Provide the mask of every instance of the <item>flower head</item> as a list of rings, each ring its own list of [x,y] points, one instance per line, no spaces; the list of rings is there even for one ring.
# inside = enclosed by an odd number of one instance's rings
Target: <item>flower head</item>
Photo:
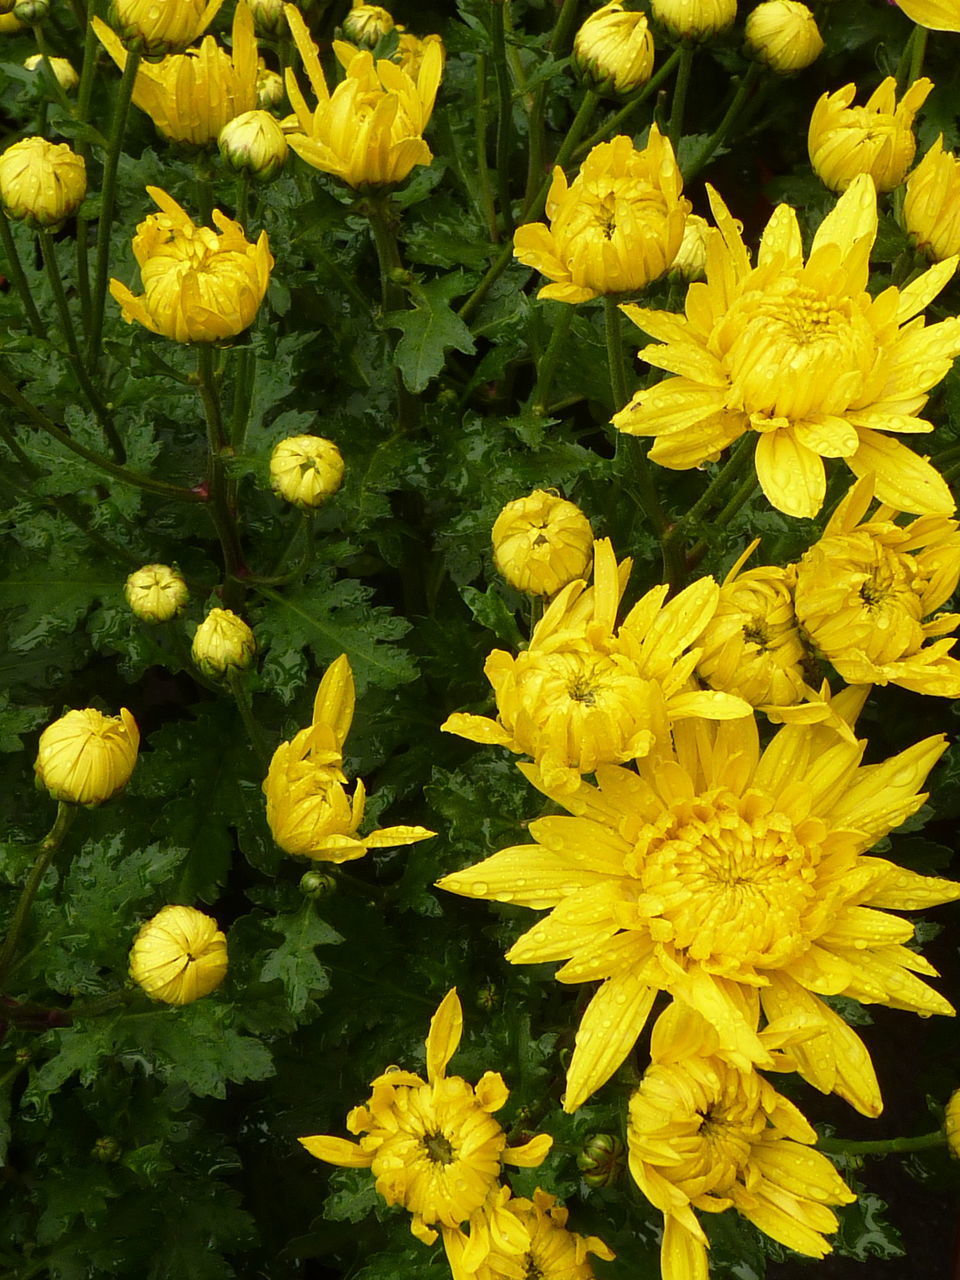
[[[8,217],[24,221],[33,228],[54,228],[76,212],[86,195],[86,172],[84,159],[73,151],[66,143],[54,144],[40,137],[28,137],[8,147],[0,156],[0,204]]]
[[[898,5],[910,19],[918,25],[932,30],[960,32],[960,6],[956,0],[896,0]]]
[[[738,0],[651,0],[651,8],[654,18],[676,37],[689,40],[708,40],[728,28],[735,20]]]
[[[552,283],[541,288],[537,296],[574,304],[603,294],[637,292],[669,270],[679,250],[690,203],[682,195],[682,178],[669,140],[662,137],[654,123],[646,147],[637,151],[631,138],[621,135],[594,147],[584,161],[578,176],[569,185],[561,167],[556,167],[545,207],[550,223],[527,223],[514,233],[515,258],[545,275]]]
[[[427,50],[433,45],[439,50],[441,71],[445,63],[446,51],[441,37],[436,34],[429,34],[421,38],[406,30],[403,24],[394,24],[398,35],[398,44],[395,52],[390,59],[395,62],[413,78],[417,78]]]
[[[941,134],[907,179],[902,215],[903,225],[914,241],[918,250],[934,262],[942,262],[960,252],[960,161],[950,152],[944,150]]]
[[[80,77],[68,59],[60,57],[49,57],[47,61],[56,80],[62,89],[67,93],[78,87]],[[24,62],[25,69],[39,73],[44,61],[43,55],[37,54],[28,57]]]
[[[312,509],[320,506],[340,488],[344,473],[344,463],[338,448],[332,441],[317,436],[303,435],[285,438],[274,447],[270,463],[271,486],[276,494],[294,505],[304,509]]]
[[[763,0],[747,17],[745,27],[745,39],[747,47],[757,58],[778,74],[787,75],[802,70],[815,61],[823,50],[824,44],[813,14],[807,6],[797,0]]]
[[[123,43],[128,50],[152,56],[179,53],[197,40],[206,30],[221,7],[222,0],[152,0],[111,0],[109,11],[109,23],[119,34]]]
[[[644,13],[626,10],[621,0],[612,0],[590,15],[578,30],[574,43],[574,60],[579,70],[600,93],[628,94],[643,86],[652,74],[654,59],[654,42]]]
[[[260,108],[235,117],[224,126],[218,138],[218,146],[222,156],[236,171],[246,171],[259,181],[267,182],[277,175],[287,160],[288,146],[282,129],[274,116]]]
[[[204,673],[215,678],[224,677],[232,671],[246,670],[252,663],[256,653],[256,641],[250,626],[230,610],[215,608],[210,610],[194,635],[191,652],[192,659]]]
[[[152,999],[174,1005],[190,1003],[210,993],[222,983],[227,971],[227,947],[225,935],[212,918],[191,907],[170,905],[141,926],[130,953],[130,976]]]
[[[933,430],[919,415],[933,386],[947,373],[960,349],[960,321],[952,318],[926,327],[918,315],[953,275],[956,259],[933,267],[901,291],[891,286],[874,299],[867,290],[869,257],[877,231],[876,195],[869,176],[856,178],[817,230],[806,263],[795,211],[784,204],[775,210],[763,234],[755,268],[729,211],[714,191],[709,193],[718,230],[710,230],[706,282],[689,286],[685,316],[625,305],[624,310],[644,331],[664,344],[643,347],[640,358],[675,375],[639,393],[613,420],[620,431],[657,437],[649,456],[663,466],[680,470],[704,464],[747,431],[757,432],[756,469],[763,491],[774,506],[792,516],[814,516],[825,496],[824,458],[841,457],[857,475],[875,473],[877,497],[901,510],[948,516],[954,509],[954,499],[938,471],[893,438],[891,433]]]
[[[342,25],[342,32],[345,39],[358,46],[373,49],[382,38],[393,30],[395,25],[391,15],[383,6],[361,3],[354,3],[351,9],[344,18]]]
[[[177,616],[184,608],[188,599],[188,589],[185,581],[177,571],[168,566],[159,563],[145,566],[131,574],[126,580],[124,592],[127,603],[136,616],[147,622],[156,623],[167,621]]]
[[[178,342],[213,342],[238,335],[251,324],[266,292],[274,259],[270,253],[266,232],[261,233],[255,245],[246,240],[242,226],[215,209],[212,216],[218,231],[194,224],[185,210],[164,191],[150,186],[146,189],[161,210],[139,225],[133,241],[133,251],[141,270],[144,293],[137,298],[126,285],[115,279],[110,282],[111,295],[121,304],[123,317],[129,323],[136,321],[151,331]]]
[[[346,72],[346,78],[330,92],[313,42],[300,13],[291,5],[286,6],[288,21],[318,104],[311,113],[291,69],[287,71],[287,89],[300,129],[289,136],[290,147],[310,165],[335,176],[353,188],[375,188],[401,183],[416,165],[432,163],[432,154],[422,136],[432,113],[443,65],[442,44],[425,42],[423,57],[414,75],[387,59],[376,61],[371,52],[337,41],[333,48]]]
[[[37,781],[58,801],[87,806],[97,805],[110,799],[126,785],[136,764],[140,737],[136,721],[127,709],[121,709],[119,717],[106,716],[94,708],[70,711],[45,729],[40,738],[34,767]]]
[[[282,102],[285,92],[283,80],[279,74],[267,68],[260,58],[257,73],[257,106],[262,109],[267,110],[275,108]]]
[[[528,496],[509,502],[499,514],[492,528],[492,539],[495,565],[507,582],[517,590],[534,595],[551,596],[575,579],[586,577],[592,558],[593,532],[588,519],[576,505],[556,495],[540,490],[535,490]]]
[[[858,88],[852,82],[833,93],[826,93],[818,100],[811,117],[808,135],[808,146],[811,163],[820,180],[834,192],[845,191],[858,175],[870,174],[879,192],[890,191],[901,184],[914,157],[916,145],[913,129],[914,117],[934,86],[927,77],[914,81],[897,104],[895,79],[891,76],[882,81],[863,107],[851,106]]]

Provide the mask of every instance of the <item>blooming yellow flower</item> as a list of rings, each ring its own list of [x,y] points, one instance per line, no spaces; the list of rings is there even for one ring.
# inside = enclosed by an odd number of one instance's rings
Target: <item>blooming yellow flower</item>
[[[574,60],[579,70],[600,93],[628,94],[643,86],[650,79],[654,62],[654,44],[646,16],[642,13],[625,10],[621,0],[613,0],[592,13],[580,27],[574,40]]]
[[[227,946],[225,936],[212,918],[191,907],[170,905],[141,926],[130,953],[130,976],[152,999],[175,1005],[190,1003],[210,993],[222,983],[227,971]]]
[[[220,132],[218,146],[222,157],[236,170],[249,172],[257,181],[265,182],[274,178],[288,159],[288,146],[281,127],[274,117],[265,110],[257,109],[245,112],[229,121]]]
[[[495,566],[507,582],[517,590],[534,595],[551,596],[573,580],[586,577],[591,562],[593,549],[593,531],[587,518],[575,504],[545,491],[535,489],[530,495],[507,503],[491,528]]]
[[[891,509],[882,507],[867,518],[873,488],[869,477],[857,482],[832,516],[820,540],[805,553],[796,568],[796,612],[803,629],[844,680],[853,683],[897,684],[916,692],[955,698],[960,696],[960,661],[949,655],[960,614],[937,612],[954,593],[960,576],[960,534],[956,520],[926,516],[905,525],[895,523]]]
[[[245,0],[238,0],[232,30],[232,49],[229,53],[217,43],[213,36],[206,36],[198,47],[166,57],[155,63],[143,63],[138,70],[133,92],[133,102],[152,119],[160,133],[173,142],[203,146],[214,143],[224,127],[232,118],[257,107],[258,54],[252,14]],[[116,35],[99,18],[93,18],[93,24],[99,39],[121,70],[125,68],[127,55]],[[171,0],[164,7],[177,7]]]
[[[177,571],[163,564],[149,564],[132,573],[126,580],[124,591],[127,603],[136,616],[147,622],[156,623],[170,620],[183,611],[188,599],[188,589],[185,581]]]
[[[696,1012],[675,1003],[658,1019],[652,1035],[651,1063],[629,1105],[628,1136],[631,1174],[644,1194],[665,1216],[660,1260],[663,1280],[690,1280],[707,1276],[708,1241],[693,1209],[717,1213],[732,1207],[768,1235],[797,1252],[820,1258],[832,1249],[821,1233],[837,1231],[838,1221],[829,1206],[850,1203],[856,1199],[825,1155],[809,1149],[818,1136],[796,1107],[754,1071],[741,1071],[717,1054],[717,1035]]]
[[[913,239],[918,250],[934,261],[944,261],[960,252],[960,161],[951,153],[944,150],[941,134],[907,179],[902,215],[903,225]]]
[[[84,158],[72,151],[66,143],[53,144],[40,137],[28,137],[7,148],[0,156],[0,203],[9,218],[24,221],[33,228],[54,228],[74,214],[86,195],[86,174]]]
[[[273,449],[270,465],[271,485],[275,493],[300,508],[309,509],[318,507],[340,488],[344,473],[344,463],[338,448],[332,441],[317,436],[304,435],[283,439]]]
[[[425,43],[422,60],[414,75],[387,59],[375,61],[371,53],[343,42],[334,42],[334,50],[347,76],[331,93],[323,73],[316,47],[298,10],[287,4],[285,12],[318,104],[311,113],[291,68],[287,72],[287,89],[301,132],[289,135],[290,146],[310,165],[337,177],[353,188],[379,187],[401,183],[416,165],[432,163],[432,154],[422,136],[432,113],[443,65],[442,43]]]
[[[506,1208],[510,1190],[497,1186],[503,1163],[533,1168],[541,1164],[553,1143],[549,1135],[538,1135],[520,1147],[508,1148],[506,1135],[492,1115],[504,1105],[510,1093],[499,1073],[487,1071],[475,1086],[460,1077],[446,1075],[446,1067],[460,1043],[463,1024],[461,1007],[455,988],[447,994],[432,1019],[426,1043],[427,1080],[394,1066],[372,1081],[369,1101],[348,1114],[347,1129],[360,1137],[359,1143],[323,1134],[299,1139],[314,1157],[341,1166],[372,1169],[378,1192],[388,1204],[400,1204],[412,1214],[411,1231],[419,1239],[431,1245],[441,1232],[446,1246],[453,1236],[452,1259],[472,1276],[495,1248],[517,1258],[530,1248],[530,1229]]]
[[[960,3],[956,0],[897,0],[898,5],[913,22],[927,29],[956,32],[960,31]]]
[[[78,87],[80,77],[68,59],[60,57],[49,57],[48,61],[54,76],[62,89],[67,93]],[[24,62],[25,69],[39,73],[44,61],[43,55],[37,54],[28,57]]]
[[[654,18],[676,37],[691,40],[707,40],[727,29],[735,20],[738,0],[651,0],[651,8]]]
[[[537,296],[574,304],[608,293],[637,292],[669,270],[680,248],[690,202],[682,196],[682,179],[669,140],[662,137],[654,123],[644,150],[636,150],[630,137],[622,135],[594,147],[584,161],[579,174],[569,186],[561,167],[556,167],[545,207],[550,226],[540,222],[521,225],[514,234],[514,256],[523,264],[534,268],[554,283],[542,287]]]
[[[813,109],[808,132],[808,148],[812,166],[823,183],[836,193],[845,190],[859,174],[870,174],[879,192],[889,191],[900,185],[915,156],[916,141],[913,131],[914,117],[934,86],[928,78],[922,78],[911,84],[898,104],[896,100],[896,80],[893,76],[885,78],[861,108],[852,106],[858,87],[851,83],[833,93],[824,93]]]
[[[942,737],[930,738],[879,764],[860,766],[866,743],[847,741],[828,727],[786,724],[762,753],[753,717],[723,722],[682,721],[673,725],[673,738],[631,769],[604,764],[597,769],[597,788],[583,782],[573,794],[546,786],[536,766],[519,766],[531,782],[575,816],[545,817],[529,824],[535,844],[506,848],[480,864],[442,878],[440,887],[462,895],[552,910],[506,953],[512,963],[566,962],[556,975],[562,983],[602,982],[583,1015],[568,1072],[564,1109],[573,1111],[611,1076],[635,1043],[659,989],[700,1013],[718,1033],[719,1052],[737,1069],[774,1065],[775,1036],[789,1031],[791,1064],[821,1092],[836,1092],[865,1114],[877,1115],[882,1105],[870,1058],[855,1032],[819,998],[830,994],[929,1014],[954,1012],[945,1000],[914,975],[936,973],[907,943],[913,938],[913,925],[880,909],[921,907],[960,898],[960,885],[918,875],[864,852],[918,809],[927,797],[918,789],[947,744]],[[757,1035],[761,1007],[769,1026]]]
[[[166,0],[111,0],[109,11],[110,24],[119,34],[125,46],[132,51],[154,56],[177,53],[188,47],[206,30],[221,7],[223,0]]]
[[[345,17],[342,24],[342,32],[345,39],[359,46],[373,49],[380,40],[394,29],[394,22],[390,13],[381,6],[362,3],[354,3],[351,9]]]
[[[745,40],[747,48],[760,60],[778,74],[787,75],[805,69],[823,52],[824,44],[814,17],[809,8],[797,0],[764,0],[748,15],[745,26]]]
[[[957,259],[932,267],[904,289],[888,288],[874,299],[867,291],[869,256],[877,231],[876,196],[869,176],[856,179],[818,228],[806,264],[795,210],[785,205],[776,208],[762,236],[757,267],[753,267],[735,223],[716,192],[709,193],[718,230],[710,230],[706,283],[690,285],[684,316],[631,306],[623,308],[640,328],[663,344],[642,348],[640,358],[675,375],[639,393],[612,421],[623,432],[656,437],[649,457],[663,466],[682,470],[704,464],[747,431],[757,432],[756,469],[763,491],[774,506],[790,515],[811,517],[821,509],[825,492],[824,458],[841,457],[857,475],[875,473],[877,497],[903,511],[949,516],[955,500],[937,470],[890,436],[892,432],[927,432],[933,427],[918,416],[932,387],[947,373],[960,348],[960,321],[951,319],[925,327],[919,315],[953,275]]]
[[[111,798],[126,785],[136,764],[139,745],[139,730],[131,713],[123,707],[119,717],[106,716],[92,707],[81,710],[71,710],[44,730],[39,739],[38,752],[34,767],[37,783],[47,789],[54,798],[60,801],[87,806],[103,803]]]
[[[193,223],[186,211],[164,191],[150,186],[147,191],[162,211],[139,224],[132,248],[140,269],[145,293],[138,297],[117,279],[110,280],[110,290],[128,324],[137,321],[152,332],[179,342],[212,342],[235,336],[251,324],[266,292],[274,259],[270,253],[266,232],[262,232],[254,246],[246,240],[242,226],[214,209],[213,220],[220,232]]]
[[[363,837],[356,834],[364,815],[365,789],[362,780],[357,779],[352,800],[344,786],[346,780],[342,771],[343,745],[351,725],[355,701],[355,687],[347,656],[342,654],[324,673],[315,699],[312,724],[278,747],[272,759],[264,786],[267,820],[276,843],[287,853],[317,860],[339,863],[361,857],[371,848],[388,848],[414,843],[436,834],[422,827],[403,825],[376,830]]]
[[[215,608],[210,610],[194,635],[191,652],[192,659],[204,673],[213,677],[222,677],[233,671],[244,670],[250,666],[256,654],[256,641],[250,626],[230,610]]]

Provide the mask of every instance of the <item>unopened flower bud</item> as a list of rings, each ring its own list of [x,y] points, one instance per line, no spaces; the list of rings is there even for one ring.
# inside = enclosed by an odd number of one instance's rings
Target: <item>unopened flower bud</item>
[[[122,1153],[122,1147],[115,1137],[105,1136],[97,1139],[92,1148],[90,1154],[96,1160],[102,1163],[114,1163],[118,1161]]]
[[[495,565],[507,582],[517,590],[533,595],[552,596],[568,583],[587,575],[593,554],[593,531],[585,515],[572,503],[550,493],[538,490],[527,496],[507,503],[491,529]]]
[[[227,971],[227,940],[214,919],[191,907],[170,905],[140,927],[130,953],[130,976],[151,998],[165,1003],[179,1005],[190,1003],[210,993],[222,983]]]
[[[694,41],[705,41],[726,30],[735,20],[738,0],[650,0],[653,17],[676,38]]]
[[[798,0],[765,0],[748,15],[745,26],[746,47],[754,56],[778,74],[787,75],[800,71],[810,65],[823,52],[824,44],[813,15],[809,8]]]
[[[154,623],[167,621],[177,616],[186,605],[188,598],[188,588],[180,574],[170,567],[162,564],[150,564],[136,571],[127,578],[125,586],[125,597],[130,608],[143,621]]]
[[[110,26],[116,31],[127,48],[138,53],[154,56],[180,53],[196,42],[213,19],[220,5],[209,5],[207,0],[111,0],[109,11]]]
[[[242,113],[227,123],[219,135],[218,144],[221,155],[236,171],[246,170],[259,181],[266,182],[274,178],[286,162],[289,150],[283,131],[274,116],[261,108]]]
[[[96,805],[107,801],[126,785],[136,764],[139,742],[139,730],[131,713],[124,707],[118,717],[110,717],[93,708],[70,711],[45,729],[40,738],[34,767],[37,780],[58,801],[86,806]]]
[[[14,1060],[16,1064],[21,1066],[29,1064],[33,1058],[33,1053],[28,1047],[20,1047],[15,1051]]]
[[[19,29],[23,24],[11,14],[17,0],[0,0],[0,32],[6,32]],[[9,18],[9,23],[1,20]]]
[[[344,463],[338,448],[333,442],[318,436],[304,435],[284,439],[274,447],[270,464],[271,486],[276,494],[297,507],[309,509],[318,507],[340,488],[344,473]]]
[[[903,224],[919,251],[932,261],[940,262],[960,252],[960,161],[950,152],[944,150],[942,134],[907,178],[902,218]]]
[[[393,30],[394,22],[389,12],[381,6],[366,4],[356,4],[343,20],[342,32],[345,39],[361,47],[373,49],[381,38]]]
[[[490,983],[479,988],[476,994],[476,1004],[478,1008],[485,1012],[492,1012],[499,1005],[500,993],[495,984]]]
[[[577,1157],[577,1165],[587,1185],[597,1188],[613,1185],[623,1174],[625,1149],[622,1141],[612,1134],[602,1133],[593,1135],[587,1139]]]
[[[331,874],[312,870],[305,873],[300,879],[299,886],[301,893],[310,898],[324,898],[336,890],[336,880]]]
[[[615,1],[604,5],[585,20],[577,33],[574,44],[574,60],[579,71],[599,93],[629,94],[644,85],[651,76],[654,60],[654,42],[644,13],[625,10],[622,2]]]
[[[257,101],[258,107],[265,110],[275,108],[283,99],[285,90],[282,78],[279,74],[262,66],[257,72]]]
[[[50,8],[50,0],[18,0],[12,11],[15,17],[20,21],[28,25],[35,25],[41,23],[46,18]]]
[[[705,277],[706,261],[707,235],[710,228],[705,219],[698,215],[689,214],[685,220],[683,239],[679,250],[671,268],[671,272],[676,272],[685,281],[701,280]]]
[[[245,670],[252,664],[256,651],[256,642],[252,631],[246,623],[229,609],[213,608],[195,632],[191,652],[194,661],[204,674],[214,677],[222,677],[233,671]]]
[[[10,218],[23,221],[33,228],[54,228],[75,213],[86,195],[86,173],[84,160],[66,144],[53,144],[39,137],[29,137],[11,146],[0,155],[0,203]]]
[[[253,13],[256,34],[262,37],[276,36],[282,34],[286,28],[286,21],[283,11],[283,0],[246,0]]]
[[[49,57],[47,61],[56,80],[62,89],[66,92],[70,92],[79,85],[79,76],[68,59],[59,57]],[[34,54],[27,58],[23,64],[25,69],[39,73],[44,61],[42,54]]]

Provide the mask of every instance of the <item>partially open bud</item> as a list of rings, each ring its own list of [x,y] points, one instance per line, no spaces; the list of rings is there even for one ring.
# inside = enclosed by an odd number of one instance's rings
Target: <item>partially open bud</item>
[[[916,145],[913,128],[915,115],[933,88],[932,82],[926,77],[912,82],[898,103],[896,80],[891,76],[881,82],[862,107],[853,105],[858,88],[853,82],[832,93],[823,94],[814,107],[808,131],[808,148],[812,167],[824,185],[834,192],[843,192],[860,174],[870,174],[878,192],[889,192],[901,184],[914,158]]]
[[[139,742],[139,730],[131,713],[124,707],[118,717],[110,717],[93,708],[70,711],[47,728],[41,735],[34,767],[37,780],[58,801],[87,806],[97,805],[110,799],[126,785],[136,764]]]
[[[245,112],[228,122],[219,135],[218,144],[221,155],[236,171],[246,170],[259,181],[266,182],[275,177],[286,161],[289,151],[285,136],[277,120],[265,110],[258,109]]]
[[[282,78],[279,74],[261,65],[257,74],[257,99],[258,107],[265,110],[273,108],[283,101],[285,90]]]
[[[576,505],[553,494],[537,490],[527,496],[507,503],[495,522],[491,533],[496,567],[510,585],[523,592],[534,595],[552,596],[569,582],[586,577],[592,560],[593,532],[589,521]]]
[[[274,447],[270,464],[271,486],[276,494],[292,504],[303,509],[317,508],[341,487],[344,471],[344,463],[338,448],[332,441],[316,436],[304,435],[283,439]]]
[[[738,0],[650,0],[653,17],[674,36],[681,39],[693,41],[705,41],[726,30],[735,20]]]
[[[342,32],[345,39],[364,48],[373,49],[382,37],[394,29],[394,22],[389,12],[384,7],[368,4],[355,4],[342,22]]]
[[[815,61],[823,50],[824,44],[813,15],[809,8],[798,0],[765,0],[748,15],[745,26],[746,47],[754,56],[778,74],[785,75],[800,71]]]
[[[650,78],[654,61],[654,42],[644,13],[625,10],[619,0],[604,5],[585,20],[577,33],[574,44],[574,60],[581,73],[598,93],[628,94],[643,86]]]
[[[942,262],[960,251],[960,162],[950,151],[944,151],[942,134],[906,179],[906,193],[903,203],[902,222],[920,252],[933,261]]]
[[[48,61],[51,70],[60,87],[66,92],[70,92],[79,85],[79,76],[67,58],[49,57]],[[40,74],[44,60],[42,54],[34,54],[27,58],[23,64],[26,69]]]
[[[29,137],[11,146],[0,155],[0,202],[10,218],[23,221],[33,228],[54,228],[75,213],[86,195],[86,173],[84,160],[66,144],[53,144],[40,137]]]
[[[138,618],[150,623],[160,623],[176,617],[186,605],[188,598],[188,588],[183,578],[171,567],[160,564],[150,564],[136,571],[127,578],[124,591],[128,605]]]
[[[683,239],[676,257],[671,268],[671,272],[677,272],[684,281],[702,280],[705,276],[706,262],[707,234],[710,228],[705,219],[699,215],[689,214],[685,220]]]
[[[222,677],[233,671],[244,670],[250,666],[256,654],[256,642],[252,631],[246,623],[229,609],[213,608],[195,632],[191,653],[194,661],[204,674],[213,677]]]
[[[319,898],[327,896],[336,890],[336,879],[328,873],[315,870],[310,870],[301,877],[299,887],[302,894],[309,898]]]
[[[140,928],[130,953],[130,976],[152,999],[174,1005],[190,1003],[210,993],[222,983],[227,971],[227,947],[225,935],[212,918],[191,907],[170,905],[164,908]]]

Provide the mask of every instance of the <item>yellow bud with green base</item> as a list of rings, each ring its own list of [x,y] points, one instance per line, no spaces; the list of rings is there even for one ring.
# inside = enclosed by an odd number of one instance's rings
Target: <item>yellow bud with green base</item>
[[[40,137],[29,137],[9,147],[0,157],[0,201],[7,216],[38,229],[54,229],[78,211],[86,193],[86,172],[84,160],[65,143],[54,144]]]
[[[191,653],[193,660],[204,674],[218,678],[225,677],[232,672],[246,670],[253,663],[256,653],[256,640],[250,627],[230,609],[213,608],[195,632]]]
[[[289,149],[282,129],[276,119],[266,111],[257,109],[243,113],[227,123],[219,135],[218,144],[221,156],[234,170],[247,172],[259,182],[268,182],[278,174],[287,160]]]
[[[651,9],[654,19],[676,38],[686,41],[697,42],[707,41],[726,30],[735,20],[737,9],[737,0],[651,0]]]
[[[177,571],[168,566],[160,564],[150,564],[136,571],[127,578],[124,590],[126,601],[138,618],[149,623],[158,623],[168,621],[181,613],[187,602],[189,594],[186,583]]]
[[[274,447],[270,465],[271,485],[275,494],[301,509],[310,509],[318,507],[340,488],[344,473],[343,459],[336,445],[332,442],[320,437],[305,435],[284,439]]]
[[[124,707],[118,717],[109,717],[93,708],[71,710],[41,733],[34,767],[37,783],[44,788],[58,801],[89,807],[103,803],[118,793],[127,783],[136,764],[139,745],[139,730],[131,713]]]
[[[654,44],[646,16],[642,13],[629,11],[617,0],[596,10],[581,26],[574,40],[574,61],[579,71],[598,94],[629,94],[641,87],[649,80],[654,64]]]
[[[808,7],[797,0],[766,0],[750,13],[746,21],[745,34],[747,51],[779,75],[789,75],[804,69],[815,61],[823,50],[824,44],[813,14]]]

